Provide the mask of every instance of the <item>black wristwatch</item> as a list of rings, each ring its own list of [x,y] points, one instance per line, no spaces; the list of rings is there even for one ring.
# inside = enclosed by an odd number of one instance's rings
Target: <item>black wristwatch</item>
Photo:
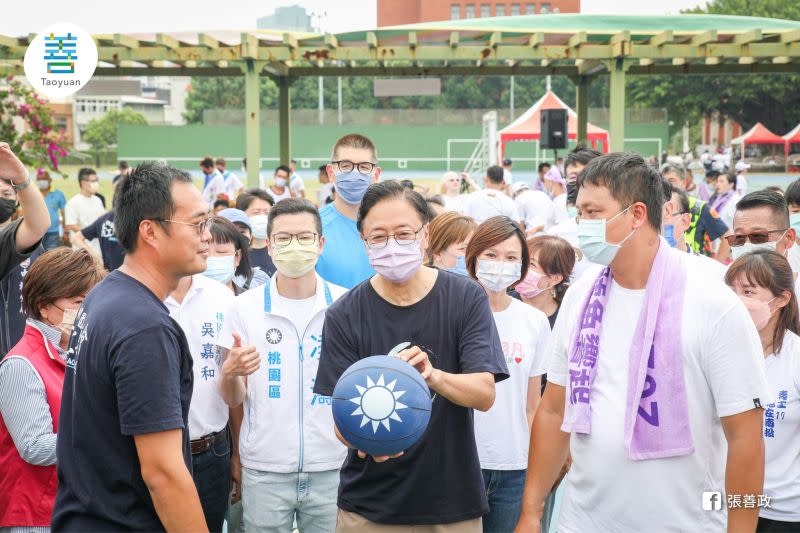
[[[19,184],[17,184],[12,181],[11,183],[11,187],[16,191],[20,191],[25,189],[31,184],[31,180],[29,176],[28,176],[25,181]]]

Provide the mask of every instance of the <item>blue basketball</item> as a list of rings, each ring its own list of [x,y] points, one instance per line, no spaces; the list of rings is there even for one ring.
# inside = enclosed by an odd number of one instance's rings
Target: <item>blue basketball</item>
[[[332,407],[335,424],[344,438],[354,447],[374,456],[392,455],[404,451],[417,442],[425,431],[430,418],[431,400],[429,388],[420,373],[412,366],[399,358],[386,356],[371,356],[356,362],[345,371],[338,381],[332,396]]]

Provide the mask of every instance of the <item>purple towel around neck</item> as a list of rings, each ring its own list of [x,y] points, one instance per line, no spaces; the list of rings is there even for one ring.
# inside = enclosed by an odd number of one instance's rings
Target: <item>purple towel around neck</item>
[[[629,355],[624,441],[629,460],[641,460],[688,455],[694,451],[688,409],[684,377],[681,328],[686,272],[678,252],[672,250],[663,238],[662,238],[645,287],[645,301],[635,329]],[[599,275],[585,301],[580,314],[569,358],[569,382],[567,387],[563,431],[591,434],[591,390],[596,374],[602,323],[611,285],[612,273],[608,267]]]

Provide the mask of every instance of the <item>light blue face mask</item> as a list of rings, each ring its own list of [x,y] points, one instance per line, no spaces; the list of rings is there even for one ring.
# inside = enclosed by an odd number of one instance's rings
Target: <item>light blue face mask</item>
[[[569,219],[575,219],[577,216],[577,207],[575,206],[567,206],[566,209],[567,214]]]
[[[466,266],[465,256],[459,254],[456,258],[456,263],[455,267],[450,268],[446,268],[447,271],[457,274],[465,276],[469,276]]]
[[[234,273],[234,258],[233,254],[228,256],[220,256],[208,257],[207,262],[207,267],[203,274],[207,277],[226,285],[233,277]]]
[[[608,243],[606,239],[606,228],[607,224],[626,212],[631,207],[629,206],[619,213],[610,219],[596,219],[592,220],[586,219],[580,219],[578,222],[577,235],[580,249],[589,261],[606,266],[610,264],[625,241],[635,232],[635,229],[628,234],[620,243],[616,244]]]
[[[360,203],[365,193],[371,182],[372,178],[371,174],[365,175],[361,173],[355,168],[347,173],[343,173],[336,175],[336,181],[335,186],[336,192],[347,204],[356,205]]]
[[[789,215],[791,216],[790,217],[790,227],[795,229],[798,233],[799,236],[800,234],[800,212]]]
[[[674,235],[674,224],[665,224],[664,229],[664,238],[672,248],[676,246],[676,241]]]

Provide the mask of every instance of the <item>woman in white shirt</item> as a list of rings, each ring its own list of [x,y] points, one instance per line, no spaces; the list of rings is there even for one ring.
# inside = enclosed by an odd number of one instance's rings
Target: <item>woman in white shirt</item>
[[[448,212],[434,218],[429,227],[429,244],[426,251],[426,265],[467,276],[465,257],[467,246],[477,226],[472,219],[454,212]]]
[[[763,492],[765,499],[761,506],[757,533],[800,531],[800,346],[798,307],[791,267],[784,257],[773,251],[759,250],[744,255],[731,264],[724,281],[735,290],[749,310],[760,336],[764,354],[767,378],[771,391],[771,403],[764,406],[765,471]],[[770,501],[768,506],[763,505],[767,497]]]
[[[489,412],[475,412],[474,419],[476,439],[490,510],[483,518],[483,532],[504,532],[513,530],[519,517],[527,465],[530,431],[535,411],[540,399],[541,376],[545,369],[545,351],[550,332],[549,324],[544,313],[508,295],[507,290],[526,277],[530,260],[524,231],[516,222],[505,216],[491,217],[478,227],[467,248],[466,261],[469,274],[483,286],[487,294],[511,378],[496,385],[496,400]]]

